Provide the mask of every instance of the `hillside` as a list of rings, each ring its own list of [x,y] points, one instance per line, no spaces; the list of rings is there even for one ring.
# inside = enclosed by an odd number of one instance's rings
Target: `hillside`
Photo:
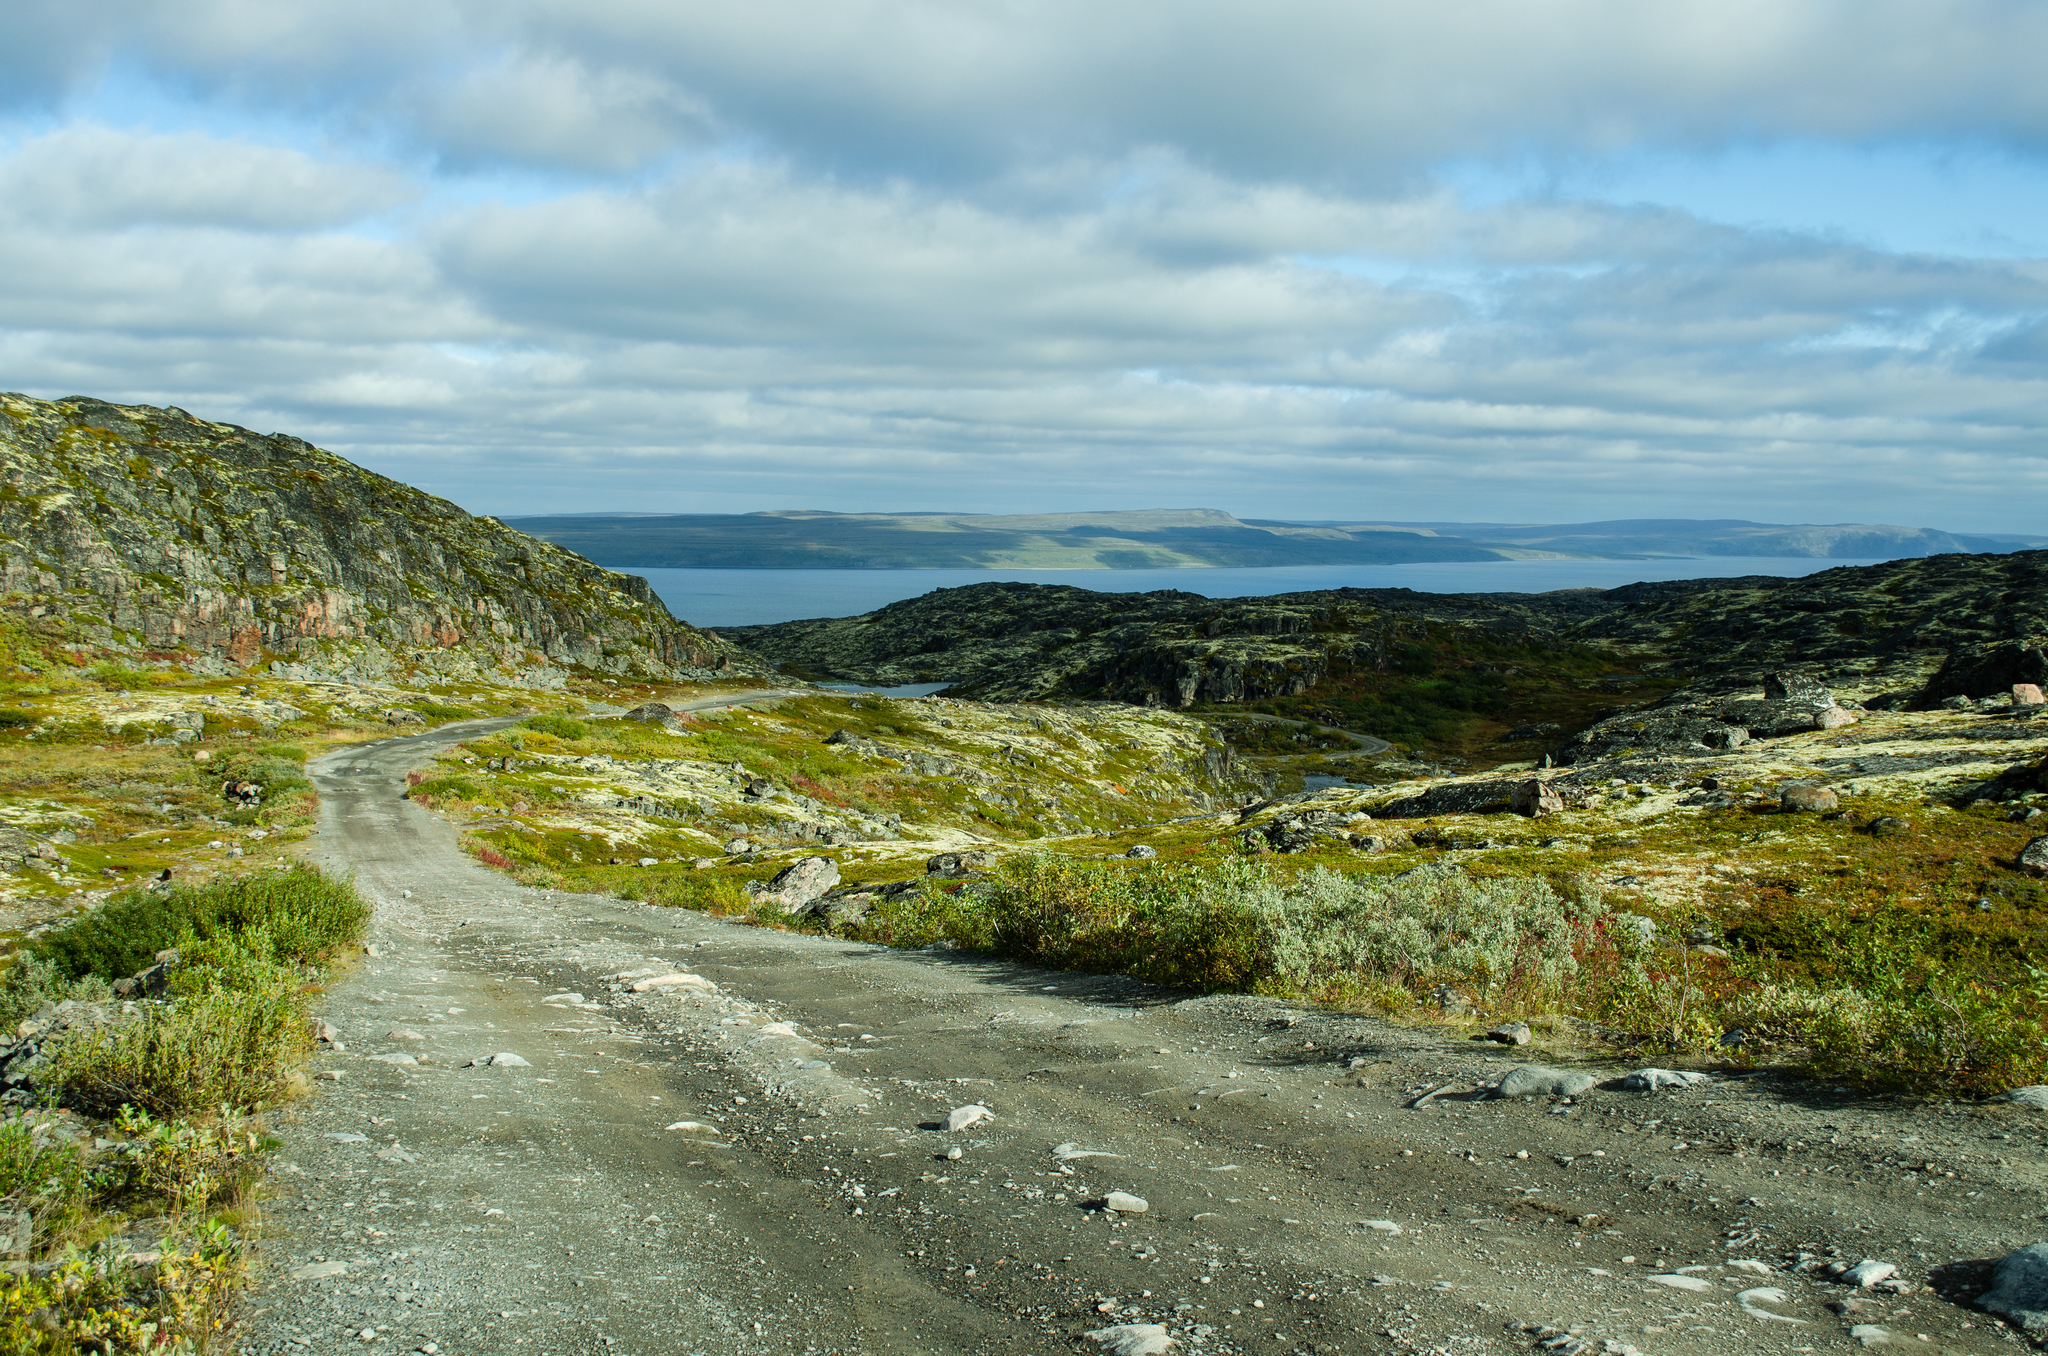
[[[1947,553],[1996,552],[2048,546],[2048,537],[1954,533],[1932,528],[1874,524],[1774,524],[1737,520],[1616,520],[1560,525],[1445,523],[1396,524],[1450,534],[1491,548],[1549,552],[1562,555],[1737,556],[1854,559],[1894,559]]]
[[[376,676],[412,659],[461,657],[507,680],[570,666],[619,675],[705,676],[731,662],[721,642],[672,617],[644,583],[367,470],[298,439],[209,422],[175,409],[0,395],[0,591],[14,616],[90,649],[180,661],[197,671],[242,672],[277,663],[335,676]]]
[[[844,513],[780,511],[738,515],[585,514],[507,519],[513,526],[612,566],[638,568],[915,568],[1098,569],[1357,565],[1568,557],[1630,558],[1746,555],[1869,559],[2015,549],[2048,541],[1958,535],[1933,529],[1862,524],[1789,526],[1732,521],[1616,521],[1554,526],[1449,523],[1295,522],[1239,519],[1216,509],[1015,515]]]
[[[1952,695],[1981,696],[2036,678],[2025,656],[2048,629],[2048,551],[1999,555],[1946,555],[1828,571],[1798,579],[1763,577],[1642,584],[1606,591],[1449,595],[1354,588],[1222,601],[1176,591],[1112,595],[1059,586],[996,583],[941,590],[860,616],[734,629],[727,634],[791,674],[889,685],[950,680],[952,694],[993,700],[1106,699],[1173,708],[1240,707],[1326,720],[1364,734],[1474,754],[1529,756],[1542,742],[1614,711],[1617,697],[1655,698],[1684,685],[1753,685],[1767,669],[1799,666],[1868,698],[1921,707]]]

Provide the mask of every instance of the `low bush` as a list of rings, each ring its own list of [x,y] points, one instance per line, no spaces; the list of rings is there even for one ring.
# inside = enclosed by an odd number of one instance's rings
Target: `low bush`
[[[351,886],[307,866],[285,872],[158,891],[132,890],[113,897],[99,908],[33,944],[26,953],[51,965],[68,981],[92,975],[114,980],[148,968],[157,952],[188,942],[261,933],[266,951],[284,965],[311,961],[357,938],[369,920],[370,907]]]
[[[128,691],[145,689],[152,686],[153,676],[149,671],[133,669],[111,660],[93,664],[84,671],[87,676],[109,689]]]
[[[217,989],[188,994],[171,1003],[147,1005],[136,1018],[65,1040],[52,1054],[50,1077],[64,1089],[65,1102],[97,1115],[110,1116],[124,1107],[139,1107],[158,1117],[187,1119],[231,1108],[253,1111],[283,1100],[291,1068],[307,1051],[309,1016],[301,978],[277,966],[260,989]]]
[[[589,727],[584,723],[562,715],[542,714],[526,718],[522,723],[526,727],[565,741],[579,741],[587,738],[590,733]]]
[[[413,708],[422,714],[433,719],[445,721],[457,721],[473,719],[477,713],[469,708],[423,700],[412,702]]]
[[[994,950],[1063,968],[1121,971],[1158,982],[1206,990],[1245,990],[1340,999],[1396,987],[1419,993],[1444,984],[1467,990],[1487,1005],[1543,1003],[1557,997],[1578,968],[1578,951],[1594,939],[1604,909],[1588,888],[1562,896],[1541,880],[1480,880],[1455,870],[1428,867],[1393,878],[1346,876],[1318,867],[1292,879],[1254,860],[1123,869],[1044,856],[1027,858],[968,888]]]
[[[262,785],[265,799],[271,801],[288,794],[311,791],[312,786],[303,769],[303,754],[296,759],[285,756],[286,746],[273,746],[236,754],[222,763],[219,774],[223,780],[243,780]]]

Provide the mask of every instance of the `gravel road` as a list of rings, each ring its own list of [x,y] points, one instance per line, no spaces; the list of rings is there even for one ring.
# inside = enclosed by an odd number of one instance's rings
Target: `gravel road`
[[[1703,1353],[1853,1350],[1852,1325],[1873,1325],[1922,1351],[2011,1351],[2016,1340],[1971,1307],[1987,1260],[2043,1237],[2044,1114],[2017,1108],[1910,1107],[1762,1074],[1681,1091],[1499,1099],[1482,1090],[1532,1053],[1247,997],[1194,998],[1116,979],[1040,971],[951,952],[907,952],[764,930],[616,899],[521,889],[464,857],[448,824],[400,798],[404,772],[482,722],[329,755],[311,767],[324,802],[315,853],[377,902],[371,955],[334,984],[322,1009],[346,1045],[315,1062],[317,1095],[287,1116],[261,1256],[266,1274],[232,1343],[243,1353],[942,1353],[1152,1350],[1076,1339],[1121,1324],[1160,1323],[1184,1352],[1585,1351]],[[1833,1259],[1895,1262],[1908,1294],[1854,1290],[1815,1269]],[[994,1118],[947,1133],[948,1114],[973,1103]],[[1143,1214],[1099,1209],[1111,1191],[1143,1198]],[[630,982],[677,973],[703,978],[634,994]]]

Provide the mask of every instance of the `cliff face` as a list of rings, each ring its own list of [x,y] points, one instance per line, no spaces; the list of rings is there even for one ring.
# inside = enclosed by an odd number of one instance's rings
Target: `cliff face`
[[[461,653],[485,666],[528,677],[571,665],[616,675],[702,676],[731,663],[723,643],[673,618],[640,578],[621,575],[292,438],[200,420],[178,409],[112,405],[83,397],[51,402],[0,394],[0,598],[8,612],[57,622],[83,642],[121,651],[179,657],[202,670],[227,671],[280,663],[333,673],[377,673],[407,659]]]

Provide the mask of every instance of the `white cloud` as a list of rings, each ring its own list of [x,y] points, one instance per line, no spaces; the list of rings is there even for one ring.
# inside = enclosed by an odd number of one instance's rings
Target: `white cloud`
[[[417,196],[419,190],[397,171],[376,164],[323,162],[296,150],[219,139],[192,132],[153,134],[128,132],[89,124],[75,124],[26,140],[0,168],[0,213],[49,225],[112,228],[150,224],[203,225],[262,231],[295,231],[348,224],[393,208]]]
[[[482,509],[777,506],[988,508],[1204,502],[1271,516],[1340,516],[1357,503],[1392,517],[1823,516],[2014,528],[2045,481],[2047,265],[1887,252],[1836,235],[1718,225],[1686,212],[1535,191],[1480,205],[1432,178],[1445,157],[1575,158],[1788,140],[2048,143],[2048,93],[2033,73],[2048,11],[1985,0],[1628,5],[1599,0],[1422,7],[1316,3],[967,6],[912,0],[724,6],[526,0],[81,2],[73,12],[37,6],[20,32],[45,74],[14,89],[44,120],[0,160],[0,368],[22,389],[159,401],[315,438]],[[93,62],[121,62],[122,89],[93,85]]]
[[[466,71],[450,83],[432,85],[417,98],[419,132],[450,164],[463,166],[504,162],[604,172],[630,171],[681,146],[703,144],[713,134],[712,117],[700,102],[659,77],[635,70],[591,69],[577,60],[556,56],[527,56]]]

